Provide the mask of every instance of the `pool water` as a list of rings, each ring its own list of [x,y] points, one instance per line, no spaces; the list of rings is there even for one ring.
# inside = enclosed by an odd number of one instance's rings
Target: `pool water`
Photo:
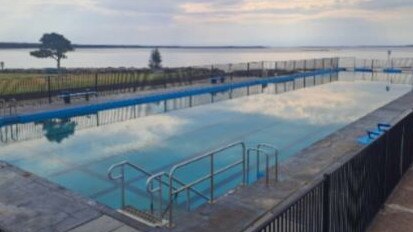
[[[143,168],[152,173],[169,170],[173,165],[218,147],[237,141],[244,141],[250,148],[260,143],[269,143],[280,149],[280,162],[284,161],[304,148],[387,103],[396,99],[411,90],[411,86],[403,84],[391,84],[390,91],[386,90],[387,82],[357,81],[347,81],[354,73],[341,73],[339,81],[309,88],[305,88],[276,95],[266,93],[237,98],[220,102],[153,115],[111,124],[102,125],[76,131],[78,117],[59,121],[64,125],[59,129],[71,132],[64,135],[52,132],[56,126],[52,121],[40,123],[44,131],[43,136],[35,139],[0,145],[0,159],[8,162],[83,195],[115,208],[120,208],[120,183],[108,179],[107,170],[112,164],[126,160]],[[127,203],[141,209],[148,209],[149,202],[145,187],[147,177],[132,170],[127,170]],[[216,195],[221,195],[241,182],[241,167],[237,167],[221,175],[217,179]],[[190,182],[208,173],[209,163],[202,161],[181,170],[177,173],[177,177],[186,182]],[[223,167],[240,158],[241,149],[235,148],[218,155],[215,161],[216,168]],[[208,192],[209,188],[208,183],[202,183],[196,187],[199,191]],[[96,115],[80,116],[92,121]],[[202,199],[194,199],[196,205],[202,204]]]

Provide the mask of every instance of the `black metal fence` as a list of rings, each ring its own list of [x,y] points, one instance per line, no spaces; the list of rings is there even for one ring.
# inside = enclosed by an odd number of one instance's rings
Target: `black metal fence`
[[[274,212],[274,216],[258,227],[256,231],[268,232],[297,231],[303,232],[310,231],[336,232],[347,231],[352,232],[365,231],[385,202],[404,174],[412,164],[413,160],[413,113],[411,113],[387,132],[354,156],[343,161],[342,165],[331,172],[325,174],[323,178],[319,180],[285,206]]]
[[[71,92],[94,91],[100,95],[147,90],[171,87],[192,85],[196,83],[208,82],[211,78],[218,77],[224,77],[226,81],[241,78],[258,78],[289,74],[306,71],[311,71],[319,69],[338,68],[338,58],[324,58],[307,60],[251,62],[247,63],[199,66],[179,68],[166,68],[161,71],[157,71],[153,72],[147,69],[138,69],[130,70],[126,69],[98,70],[69,70],[65,73],[57,75],[53,75],[37,73],[17,73],[19,72],[1,73],[7,78],[0,78],[0,99],[8,100],[15,99],[19,101],[23,100],[44,99],[49,103],[56,99],[56,97],[64,92]]]
[[[400,69],[406,71],[412,71],[413,65],[413,58],[393,58],[385,60],[386,59],[360,59],[353,57],[341,57],[340,60],[340,68],[345,68],[349,70],[355,69],[358,68],[365,68],[373,70],[382,70],[387,68],[396,69]]]

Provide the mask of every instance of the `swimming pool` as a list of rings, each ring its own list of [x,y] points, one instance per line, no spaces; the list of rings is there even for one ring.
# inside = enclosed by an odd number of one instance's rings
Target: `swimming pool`
[[[281,162],[304,148],[411,90],[411,86],[403,84],[391,84],[390,92],[385,89],[389,82],[354,80],[360,74],[341,72],[338,80],[327,84],[291,91],[291,84],[272,84],[231,93],[241,97],[230,99],[225,91],[217,94],[213,104],[203,104],[212,100],[210,95],[201,96],[188,108],[189,98],[182,98],[162,104],[156,103],[104,111],[97,114],[83,115],[65,119],[56,119],[37,122],[29,122],[21,126],[31,126],[42,134],[37,138],[1,144],[0,159],[8,162],[90,198],[116,209],[120,208],[120,183],[107,179],[107,170],[112,164],[126,160],[143,168],[151,173],[169,170],[173,165],[221,146],[237,141],[244,141],[250,148],[260,143],[272,144],[279,148]],[[145,187],[147,177],[132,170],[127,170],[127,203],[145,211],[150,206]],[[241,182],[240,168],[235,168],[228,172],[221,174],[216,180],[217,186],[216,195],[221,195]],[[199,162],[180,171],[177,176],[186,182],[190,182],[208,173],[205,162]],[[224,153],[215,160],[216,168],[223,167],[234,161],[240,152],[237,147]],[[205,183],[196,187],[202,192],[208,191],[209,184]],[[194,207],[205,202],[193,195]],[[305,85],[311,86],[326,77],[322,76]],[[111,123],[110,118],[122,118],[121,122]],[[258,94],[245,96],[245,91]],[[137,113],[147,115],[143,117],[137,117]],[[183,203],[184,199],[177,201]]]

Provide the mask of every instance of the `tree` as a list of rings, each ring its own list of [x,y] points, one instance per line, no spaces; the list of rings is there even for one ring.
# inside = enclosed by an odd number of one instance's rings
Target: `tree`
[[[156,49],[152,50],[149,62],[149,68],[153,70],[156,70],[161,69],[161,65],[162,59],[159,51],[158,48],[154,48]]]
[[[58,71],[60,69],[61,59],[64,59],[68,57],[64,54],[75,49],[72,46],[71,42],[62,35],[55,33],[46,34],[48,33],[44,34],[40,40],[41,44],[40,49],[35,51],[30,52],[30,56],[31,55],[38,58],[51,58],[57,61],[57,67]]]
[[[5,64],[3,61],[2,61],[0,63],[0,67],[3,72]]]

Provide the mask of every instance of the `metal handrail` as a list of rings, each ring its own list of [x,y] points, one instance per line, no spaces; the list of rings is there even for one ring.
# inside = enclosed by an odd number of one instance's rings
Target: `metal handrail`
[[[116,180],[120,179],[121,181],[121,205],[123,209],[125,206],[125,166],[128,166],[144,174],[149,177],[153,175],[149,172],[138,166],[127,161],[122,161],[122,162],[115,164],[111,165],[108,170],[108,178],[111,180]],[[121,171],[119,175],[113,176],[113,171],[118,168],[121,168]]]
[[[259,158],[261,154],[265,155],[266,161],[266,185],[269,185],[269,176],[270,162],[269,164],[270,155],[272,155],[273,154],[266,151],[266,150],[254,148],[249,148],[247,151],[247,172],[249,175],[250,163],[250,158],[251,152],[255,152],[257,156],[256,161],[257,170],[256,175],[257,175],[257,179],[259,178],[260,170],[260,160]],[[247,178],[248,184],[249,182],[249,176],[248,174]]]
[[[169,182],[165,181],[161,178],[166,177],[166,179],[169,179],[169,174],[165,172],[161,172],[150,176],[147,180],[146,185],[146,189],[150,196],[151,202],[150,204],[151,214],[154,215],[154,193],[159,192],[159,197],[160,205],[159,209],[160,213],[160,219],[163,219],[163,217],[167,212],[170,206],[169,203],[167,206],[164,212],[162,212],[163,208],[162,185],[167,185],[165,186],[169,187]],[[203,198],[208,201],[209,201],[209,197],[194,188],[186,188],[187,192],[187,210],[190,210],[190,192],[192,192]],[[185,183],[175,177],[173,177],[173,181],[181,186],[185,186]],[[176,198],[176,195],[181,191],[177,191],[176,187],[172,186],[172,188],[177,192],[173,194]],[[158,187],[154,188],[154,183],[153,183],[156,179],[158,182]]]
[[[146,188],[150,195],[151,201],[150,209],[152,216],[154,211],[153,202],[154,202],[153,197],[154,192],[160,192],[160,197],[162,205],[162,185],[169,187],[169,183],[167,180],[163,180],[162,177],[165,176],[169,180],[169,175],[164,172],[153,174],[138,166],[134,164],[127,161],[123,161],[116,164],[111,165],[108,170],[108,178],[112,180],[121,180],[121,205],[123,209],[125,205],[125,166],[130,167],[139,172],[142,173],[148,177],[146,184]],[[193,192],[207,200],[210,200],[206,196],[197,190],[192,188],[187,190]],[[153,188],[153,180],[159,179],[159,188]],[[185,184],[177,178],[173,178],[174,182],[184,186]],[[121,167],[120,174],[114,176],[114,170]],[[160,218],[162,218],[166,212],[160,212]],[[177,189],[173,186],[172,186],[173,190]],[[178,194],[176,192],[175,196]],[[161,204],[161,208],[163,207]]]
[[[160,206],[159,205],[160,218],[162,218],[163,203],[162,196],[162,177],[166,175],[168,175],[164,172],[160,172],[160,173],[150,176],[147,180],[146,185],[146,189],[147,191],[150,195],[150,211],[153,216],[154,214],[154,198],[153,194],[157,192],[159,192]],[[159,187],[155,188],[154,187],[153,181],[157,179],[159,179],[158,182],[158,186]]]
[[[241,164],[242,164],[242,174],[243,176],[242,181],[245,186],[246,182],[246,146],[244,142],[240,141],[239,142],[235,142],[225,146],[188,160],[173,166],[169,174],[169,211],[169,227],[172,227],[173,223],[173,195],[186,190],[188,194],[189,193],[188,189],[210,178],[210,190],[209,203],[214,203],[214,178],[215,176]],[[174,175],[177,170],[181,168],[189,165],[195,162],[202,160],[208,158],[210,159],[210,172],[209,174],[181,187],[175,191],[172,187],[173,185]],[[215,171],[214,166],[214,157],[216,154],[229,149],[238,146],[242,146],[242,159],[235,162],[225,167]]]
[[[278,181],[279,171],[279,149],[275,146],[270,144],[264,143],[260,143],[262,144],[258,144],[257,147],[258,150],[263,149],[269,149],[273,150],[275,159],[275,177],[276,181]]]

